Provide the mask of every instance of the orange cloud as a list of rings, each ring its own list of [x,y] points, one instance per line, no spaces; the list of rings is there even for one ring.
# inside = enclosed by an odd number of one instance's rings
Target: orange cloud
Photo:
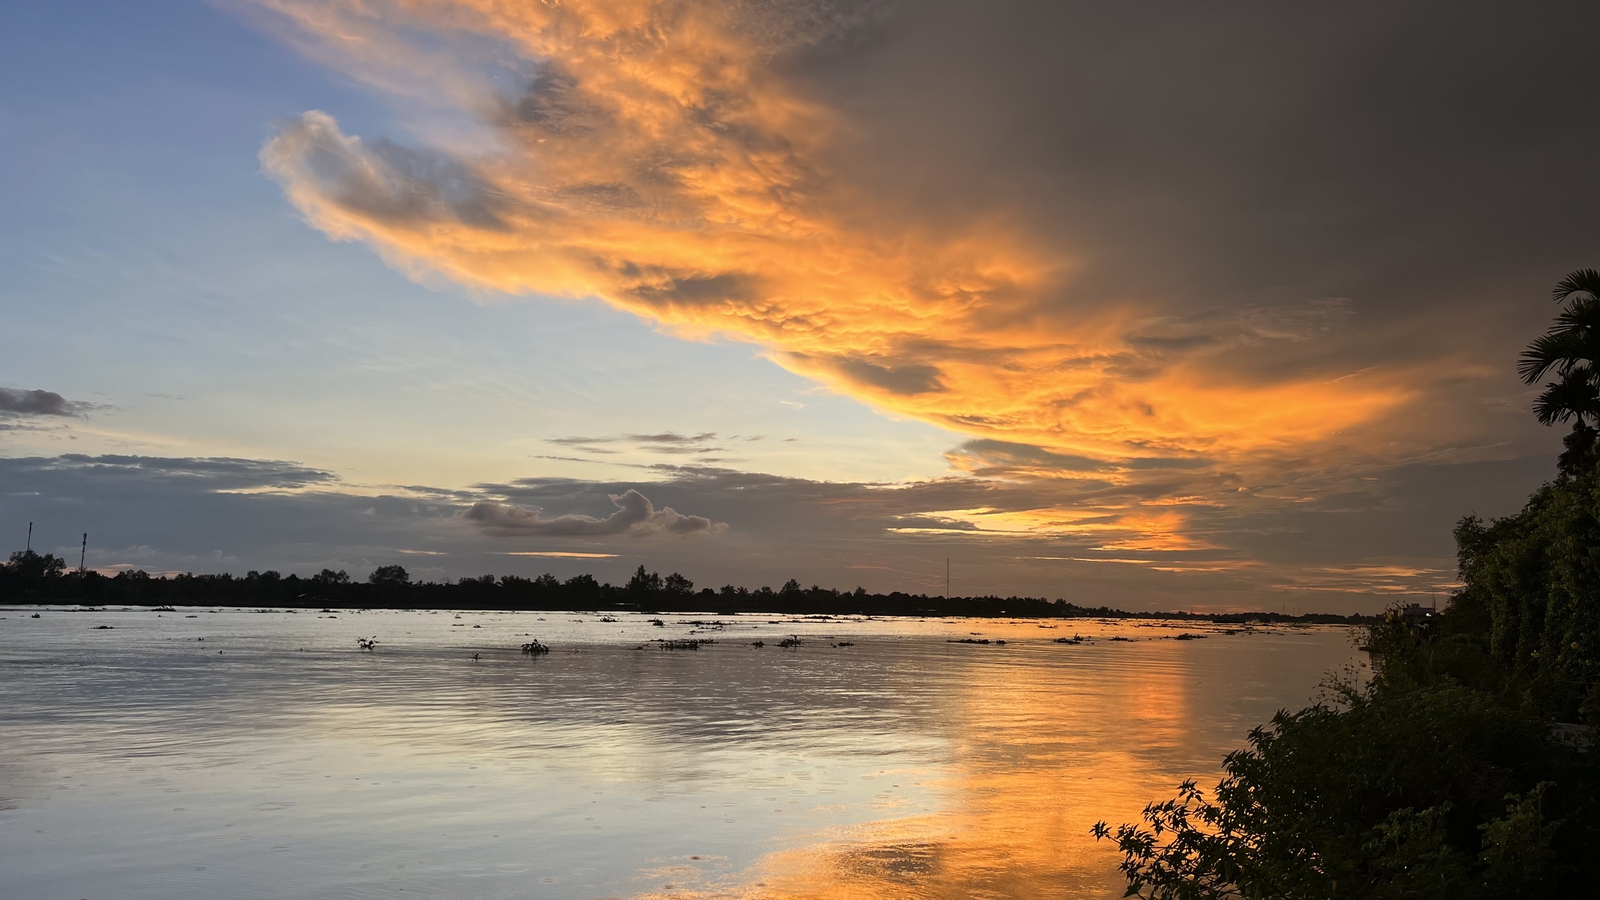
[[[777,363],[881,408],[975,435],[1099,459],[1293,453],[1394,409],[1411,397],[1394,373],[1283,377],[1270,383],[1209,364],[1215,354],[1244,342],[1302,340],[1310,333],[1301,319],[1213,321],[1202,327],[1161,319],[1134,297],[1115,309],[1087,312],[1071,308],[1071,250],[1043,246],[998,216],[957,225],[909,219],[840,175],[830,162],[840,136],[858,125],[807,97],[774,63],[792,42],[850,26],[848,21],[786,16],[799,8],[672,0],[567,0],[561,3],[514,3],[497,0],[262,0],[276,27],[312,55],[389,92],[471,114],[481,130],[470,137],[442,136],[452,153],[415,150],[346,134],[329,114],[311,111],[273,137],[260,152],[264,167],[311,223],[336,239],[365,241],[397,268],[418,278],[441,276],[484,291],[602,299],[690,337],[726,336],[759,344]],[[525,87],[510,93],[492,75],[516,72]],[[1316,306],[1300,318],[1335,314]]]

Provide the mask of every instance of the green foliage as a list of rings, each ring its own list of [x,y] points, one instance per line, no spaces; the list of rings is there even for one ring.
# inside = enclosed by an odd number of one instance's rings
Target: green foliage
[[[1182,785],[1177,798],[1146,807],[1143,825],[1096,826],[1096,837],[1115,840],[1123,854],[1130,896],[1176,900],[1223,898],[1275,898],[1500,897],[1503,885],[1514,882],[1532,887],[1560,883],[1571,867],[1551,851],[1559,823],[1546,820],[1542,806],[1545,790],[1555,780],[1579,780],[1573,753],[1554,744],[1546,725],[1531,709],[1505,705],[1501,698],[1447,682],[1425,688],[1357,690],[1345,687],[1340,705],[1321,704],[1295,713],[1280,712],[1269,726],[1251,732],[1249,746],[1226,757],[1224,778],[1209,798],[1191,781]]]
[[[1505,670],[1507,683],[1532,694],[1554,717],[1566,721],[1596,718],[1600,705],[1594,686],[1600,673],[1600,541],[1600,468],[1591,465],[1589,469],[1540,488],[1519,514],[1487,524],[1469,515],[1457,528],[1461,575],[1465,585],[1455,601],[1463,632],[1468,626],[1487,637],[1487,653]]]

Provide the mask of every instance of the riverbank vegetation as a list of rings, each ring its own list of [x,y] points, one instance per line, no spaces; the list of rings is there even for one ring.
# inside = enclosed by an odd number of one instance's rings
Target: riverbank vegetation
[[[1368,627],[1375,674],[1367,684],[1336,680],[1326,701],[1295,713],[1282,712],[1249,735],[1248,746],[1226,757],[1221,784],[1209,793],[1186,781],[1175,798],[1148,806],[1140,823],[1095,827],[1095,834],[1120,848],[1130,896],[1176,900],[1355,898],[1448,898],[1452,900],[1581,895],[1592,882],[1591,849],[1600,838],[1600,640],[1600,461],[1595,450],[1600,411],[1600,272],[1570,275],[1555,291],[1562,309],[1551,331],[1528,347],[1520,372],[1530,384],[1551,377],[1534,410],[1544,424],[1573,423],[1555,479],[1535,492],[1518,514],[1488,522],[1468,515],[1455,530],[1462,587],[1440,616],[1398,609]]]

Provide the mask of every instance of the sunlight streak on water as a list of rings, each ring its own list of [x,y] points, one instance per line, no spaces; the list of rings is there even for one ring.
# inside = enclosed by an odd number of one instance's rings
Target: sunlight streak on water
[[[1355,659],[1343,629],[1228,635],[1195,625],[963,620],[796,620],[780,616],[721,616],[726,628],[689,624],[712,616],[670,616],[657,628],[645,616],[548,613],[97,611],[0,611],[0,895],[9,898],[311,898],[396,896],[509,898],[678,897],[1119,897],[1113,854],[1087,837],[1095,819],[1126,820],[1186,776],[1214,780],[1221,757],[1277,708],[1304,706],[1325,674]],[[695,636],[719,642],[696,651],[660,651],[646,641]],[[535,636],[554,651],[527,658],[516,647]],[[1079,646],[1052,642],[1074,630],[1098,639]],[[952,644],[976,631],[1007,645]],[[1206,640],[1170,641],[1180,630],[1209,632]],[[377,635],[376,650],[358,651],[354,639]],[[793,651],[775,645],[790,633],[805,641]]]

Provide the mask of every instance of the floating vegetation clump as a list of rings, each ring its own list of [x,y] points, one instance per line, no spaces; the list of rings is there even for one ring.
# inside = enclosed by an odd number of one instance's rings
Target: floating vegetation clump
[[[697,650],[703,645],[717,643],[712,639],[663,639],[651,642],[657,644],[662,650]]]
[[[549,653],[550,649],[539,641],[535,639],[527,643],[521,645],[521,651],[524,655],[535,656]]]
[[[947,639],[947,643],[975,644],[976,645],[987,645],[991,644],[991,640],[984,638],[963,638],[961,639]]]
[[[357,637],[358,648],[363,650],[372,651],[379,642],[375,637],[367,638]]]
[[[605,623],[615,623],[619,620],[617,618],[609,616],[604,616],[599,619],[600,622]]]
[[[1063,644],[1075,645],[1084,643],[1086,639],[1075,633],[1072,638],[1059,637],[1053,640],[1054,643]]]
[[[693,620],[689,621],[680,621],[676,624],[685,625],[689,625],[695,628],[701,628],[711,630],[721,630],[726,628],[728,623],[717,620],[708,621],[702,620]]]
[[[799,646],[803,643],[797,635],[792,635],[791,637],[783,639],[779,644],[780,647],[785,648],[794,648]]]
[[[763,648],[765,645],[765,641],[757,640],[752,642],[751,646],[757,648]]]
[[[1187,640],[1204,639],[1207,635],[1183,632],[1173,637],[1174,640]]]

